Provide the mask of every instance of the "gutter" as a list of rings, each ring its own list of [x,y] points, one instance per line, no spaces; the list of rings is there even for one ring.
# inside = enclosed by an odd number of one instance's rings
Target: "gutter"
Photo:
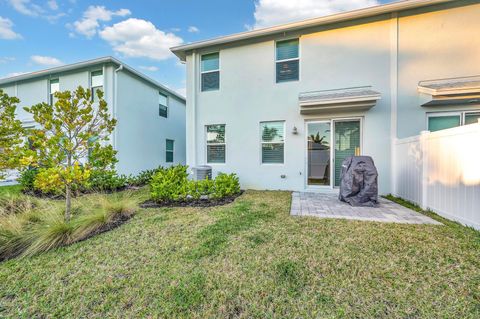
[[[423,7],[428,6],[456,1],[459,0],[406,0],[402,1],[355,10],[316,18],[265,28],[235,34],[197,42],[180,46],[174,47],[170,49],[180,60],[185,61],[187,51],[229,43],[266,36],[289,32],[307,28],[330,24],[369,17]]]

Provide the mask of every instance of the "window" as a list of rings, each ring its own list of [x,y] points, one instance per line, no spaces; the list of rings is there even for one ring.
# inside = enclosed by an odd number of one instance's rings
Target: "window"
[[[469,112],[465,113],[464,125],[473,124],[478,123],[478,121],[480,118],[480,112]]]
[[[261,136],[262,164],[284,164],[284,121],[278,121],[274,122],[260,122]]]
[[[165,95],[161,93],[159,93],[159,116],[166,118],[168,117],[168,97]]]
[[[55,98],[54,93],[60,91],[59,83],[59,79],[51,79],[50,81],[49,100],[50,105],[54,105],[57,99]]]
[[[428,130],[433,132],[440,130],[447,129],[463,125],[478,123],[478,119],[480,119],[480,112],[471,112],[459,111],[457,112],[441,112],[431,113],[427,114],[427,120]]]
[[[169,163],[173,163],[174,159],[174,140],[166,139],[166,162]]]
[[[225,127],[224,123],[219,125],[206,125],[207,155],[207,163],[225,163],[226,154],[225,131]]]
[[[290,40],[276,42],[276,82],[278,83],[290,81],[299,81],[299,39],[294,39]]]
[[[103,72],[104,71],[100,70],[99,71],[95,71],[91,72],[91,89],[92,101],[97,102],[98,102],[98,98],[96,92],[100,90],[101,91],[103,91]]]
[[[219,89],[220,73],[219,64],[219,52],[215,53],[207,54],[201,56],[201,91],[211,91]]]

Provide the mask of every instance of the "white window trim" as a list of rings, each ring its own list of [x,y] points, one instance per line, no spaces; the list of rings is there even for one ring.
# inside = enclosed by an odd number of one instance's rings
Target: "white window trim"
[[[104,88],[105,86],[105,73],[103,69],[94,69],[96,70],[91,70],[89,73],[89,82],[91,97],[92,101],[95,101],[95,88],[101,88],[102,92],[105,94]],[[97,72],[100,71],[102,72],[102,85],[98,86],[93,86],[93,72]]]
[[[160,113],[159,115],[160,117],[165,118],[169,118],[169,112],[170,108],[169,105],[170,99],[168,95],[163,93],[159,91],[159,95],[161,95],[165,97],[166,97],[166,105],[162,105],[159,101],[159,107],[161,106],[165,106],[166,108],[166,117],[160,116]]]
[[[284,166],[286,162],[285,152],[286,148],[286,121],[284,120],[269,120],[265,121],[260,121],[259,124],[259,128],[260,128],[259,132],[260,148],[259,159],[260,165],[265,166]],[[262,133],[262,128],[261,124],[264,123],[274,123],[276,122],[283,122],[283,142],[267,142],[263,142]],[[263,145],[266,144],[281,144],[283,143],[284,148],[283,149],[283,163],[263,163],[263,153],[262,155],[263,149]]]
[[[226,148],[227,142],[227,125],[225,124],[209,124],[205,125],[205,163],[209,164],[210,165],[226,165],[227,161],[227,146]],[[224,143],[216,143],[208,142],[208,126],[213,126],[215,125],[223,125],[225,130]],[[210,146],[211,145],[213,146],[218,145],[224,145],[225,151],[224,158],[224,162],[222,163],[213,163],[208,161],[208,146]]]
[[[300,37],[293,37],[291,38],[275,40],[274,51],[274,83],[276,84],[280,84],[294,82],[299,82],[301,79],[302,70],[301,69],[301,52]],[[296,60],[300,61],[299,62],[298,75],[298,80],[280,81],[279,83],[277,80],[277,63],[293,61],[295,61]],[[292,40],[296,40],[294,39],[298,40],[298,57],[296,58],[282,59],[278,60],[277,57],[277,43]]]
[[[200,61],[199,65],[200,73],[200,80],[199,82],[200,86],[199,91],[202,92],[209,92],[216,91],[220,90],[220,82],[221,68],[221,64],[220,51],[214,51],[212,52],[204,53],[200,55]],[[213,73],[214,72],[219,72],[219,82],[218,89],[212,90],[202,90],[203,86],[203,74]],[[214,54],[218,52],[218,69],[206,71],[202,71],[202,57],[206,55]]]
[[[56,92],[61,92],[60,85],[59,77],[56,78],[52,78],[48,79],[48,101],[49,105],[53,106],[53,94]],[[52,88],[51,82],[57,80],[58,82],[58,87],[59,87],[58,91],[52,92]]]
[[[429,130],[429,119],[432,117],[440,117],[455,116],[459,116],[460,118],[460,126],[464,126],[465,124],[466,115],[470,114],[479,113],[480,113],[480,109],[476,109],[478,110],[466,110],[452,111],[448,111],[430,112],[426,113],[426,125],[425,123],[426,130]]]
[[[175,161],[175,140],[173,139],[165,139],[165,163],[174,163]],[[172,150],[168,150],[167,147],[167,141],[172,141],[173,143],[173,148]],[[172,161],[170,162],[167,161],[167,153],[170,152],[172,153]]]

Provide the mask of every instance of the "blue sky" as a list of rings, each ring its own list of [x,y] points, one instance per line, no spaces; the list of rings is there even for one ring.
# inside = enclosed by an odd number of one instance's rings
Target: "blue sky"
[[[380,0],[204,0],[117,1],[47,0],[0,0],[0,77],[33,71],[108,55],[112,55],[171,88],[183,94],[185,89],[185,69],[167,49],[172,46],[252,29],[374,5],[392,1]]]

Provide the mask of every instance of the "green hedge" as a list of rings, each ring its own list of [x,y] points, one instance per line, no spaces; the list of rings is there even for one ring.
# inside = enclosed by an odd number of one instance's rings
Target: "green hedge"
[[[187,166],[179,165],[160,169],[153,175],[150,183],[151,191],[151,199],[157,202],[167,202],[193,200],[198,200],[204,197],[210,199],[219,199],[235,195],[240,193],[240,186],[238,177],[234,173],[230,174],[225,174],[221,173],[213,180],[202,180],[196,181],[188,179]]]

